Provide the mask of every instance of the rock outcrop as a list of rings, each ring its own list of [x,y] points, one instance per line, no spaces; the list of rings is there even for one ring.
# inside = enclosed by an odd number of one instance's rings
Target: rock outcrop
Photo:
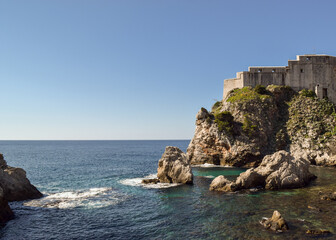
[[[288,87],[274,87],[270,86],[268,90],[264,89],[260,90],[247,87],[231,91],[225,100],[216,103],[210,113],[205,109],[201,109],[196,116],[196,128],[194,136],[186,150],[192,164],[201,164],[208,163],[241,167],[253,167],[257,166],[265,155],[270,154],[277,150],[285,148],[286,136],[279,137],[279,141],[276,140],[277,134],[282,129],[285,122],[282,103],[290,99],[296,93]]]
[[[2,154],[0,154],[0,186],[3,190],[4,197],[8,201],[20,201],[29,199],[33,199],[42,197],[42,194],[37,190],[35,186],[33,186],[27,178],[24,170],[20,168],[9,167],[4,159]]]
[[[324,166],[336,166],[336,119],[335,106],[326,99],[318,99],[312,91],[304,90],[296,92],[289,87],[271,85],[266,88],[258,86],[254,88],[248,87],[232,90],[223,101],[217,102],[209,113],[204,107],[197,113],[195,134],[188,147],[187,152],[191,164],[202,164],[207,163],[219,165],[227,165],[241,167],[255,167],[259,165],[263,157],[280,150],[290,151],[294,156],[300,154],[313,164]]]
[[[224,191],[226,192],[244,189],[256,188],[259,187],[267,189],[299,188],[308,184],[315,176],[309,172],[309,167],[310,163],[304,159],[300,158],[295,158],[286,151],[282,150],[270,155],[264,157],[259,167],[249,169],[245,172],[241,173],[234,183],[229,181],[223,177],[218,177],[214,179],[210,186],[210,190]]]
[[[33,199],[42,197],[42,195],[30,182],[27,178],[24,170],[20,168],[9,167],[4,159],[2,154],[0,154],[0,222],[3,223],[14,217],[13,216],[13,213],[9,207],[7,202],[14,201],[20,201],[29,199]]]
[[[279,212],[278,211],[274,211],[272,217],[270,218],[264,218],[259,222],[267,229],[269,229],[273,231],[281,232],[287,230],[288,230],[288,226],[286,222]]]
[[[158,166],[158,170],[157,177],[161,183],[183,183],[192,184],[193,180],[193,176],[191,167],[186,154],[182,152],[179,148],[175,147],[168,146],[159,161]]]

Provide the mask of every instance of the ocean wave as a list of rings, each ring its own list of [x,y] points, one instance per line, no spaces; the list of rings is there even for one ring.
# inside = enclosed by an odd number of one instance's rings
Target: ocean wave
[[[42,198],[29,201],[22,205],[32,207],[55,208],[65,209],[78,207],[93,208],[99,208],[108,206],[116,204],[124,200],[126,197],[112,190],[112,188],[90,188],[92,189],[70,191],[55,193],[50,194]]]
[[[206,163],[204,164],[192,165],[192,167],[196,167],[207,168],[233,168],[232,166],[226,165],[218,165]]]
[[[142,181],[144,179],[152,179],[157,177],[157,175],[155,174],[151,174],[142,178],[133,178],[120,180],[119,183],[130,186],[136,186],[146,188],[151,188],[155,189],[166,188],[175,187],[180,185],[182,184],[176,183],[165,183],[147,184],[143,184]]]

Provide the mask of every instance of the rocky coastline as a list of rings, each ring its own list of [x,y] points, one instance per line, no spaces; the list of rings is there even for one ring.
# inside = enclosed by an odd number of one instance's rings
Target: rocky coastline
[[[269,85],[268,87],[258,86],[254,88],[248,87],[232,90],[224,100],[214,104],[210,112],[203,108],[196,114],[196,128],[195,133],[188,147],[187,152],[191,164],[200,164],[209,163],[217,165],[226,165],[240,167],[255,167],[259,165],[264,156],[283,150],[290,152],[294,156],[299,156],[314,164],[321,166],[336,166],[336,119],[335,106],[326,99],[318,99],[312,91],[304,90],[297,92],[286,86]]]
[[[297,92],[287,86],[269,85],[267,88],[259,85],[254,88],[248,87],[232,90],[223,101],[216,102],[210,111],[203,108],[196,114],[196,126],[195,133],[187,149],[186,154],[176,147],[167,147],[159,162],[157,178],[143,181],[143,183],[156,183],[160,182],[173,183],[192,183],[192,165],[207,164],[248,168],[248,170],[240,174],[235,181],[231,181],[221,175],[213,179],[209,187],[209,191],[224,192],[234,192],[251,189],[261,189],[270,190],[300,188],[306,186],[317,177],[310,172],[310,166],[336,167],[336,114],[335,105],[327,99],[318,99],[313,91],[305,90]],[[274,211],[272,218],[263,219],[260,223],[267,229],[279,232],[288,230],[288,225],[278,211]],[[335,201],[336,192],[330,193],[321,193],[321,200]],[[312,230],[305,232],[309,235],[331,234],[327,230]]]
[[[39,198],[43,196],[41,192],[34,186],[30,182],[26,176],[26,172],[21,168],[17,168],[8,166],[2,154],[0,154],[0,224],[3,224],[10,220],[14,218],[14,214],[7,202],[28,200],[29,199],[34,199]]]

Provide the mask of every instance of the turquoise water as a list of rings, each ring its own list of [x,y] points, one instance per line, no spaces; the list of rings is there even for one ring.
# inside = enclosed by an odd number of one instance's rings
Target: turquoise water
[[[311,167],[313,171],[319,178],[306,188],[294,190],[246,192],[226,194],[208,191],[209,185],[214,177],[221,175],[233,180],[246,169],[218,167],[194,167],[194,184],[174,186],[160,185],[145,187],[140,184],[142,178],[156,173],[158,161],[164,151],[165,146],[176,146],[185,151],[190,141],[0,141],[0,149],[9,165],[25,168],[30,179],[46,196],[39,200],[10,203],[17,217],[0,230],[0,239],[284,239],[306,239],[305,230],[323,228],[336,234],[336,228],[334,220],[335,202],[320,201],[319,191],[336,191],[336,170],[332,168]],[[259,223],[262,217],[270,217],[274,210],[279,210],[289,223],[290,231],[280,234],[275,234],[263,229]],[[334,234],[325,239],[335,239]]]

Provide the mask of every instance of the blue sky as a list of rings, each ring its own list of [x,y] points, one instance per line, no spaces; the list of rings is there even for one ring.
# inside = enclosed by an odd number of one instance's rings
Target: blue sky
[[[57,139],[191,139],[194,132],[195,115],[201,107],[210,108],[215,101],[222,98],[223,79],[234,77],[237,71],[246,70],[249,65],[285,65],[298,54],[323,54],[336,55],[335,1],[258,1],[138,0],[56,0],[52,1],[38,0],[0,0],[0,110],[0,140],[24,139],[31,140]]]

